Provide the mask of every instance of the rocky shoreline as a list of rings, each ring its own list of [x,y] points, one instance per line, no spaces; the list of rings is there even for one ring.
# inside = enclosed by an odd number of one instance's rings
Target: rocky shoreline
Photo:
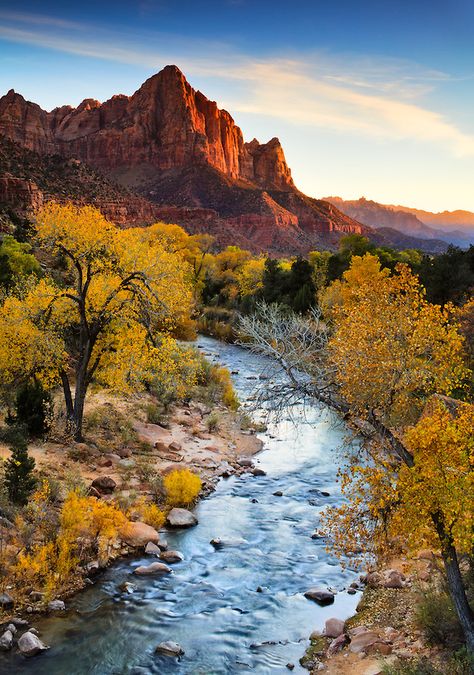
[[[199,474],[203,483],[199,499],[203,499],[213,492],[220,479],[244,473],[263,474],[251,458],[264,447],[249,422],[245,420],[246,429],[242,429],[242,417],[220,405],[211,408],[199,402],[191,402],[175,406],[166,426],[136,420],[133,427],[139,442],[148,446],[147,460],[162,476],[175,469],[189,469]],[[48,614],[62,614],[68,610],[64,601],[95,582],[99,574],[120,559],[145,553],[154,561],[133,571],[138,575],[171,573],[170,565],[183,559],[180,551],[169,551],[164,529],[160,532],[140,521],[130,521],[127,527],[111,545],[107,561],[101,564],[96,560],[90,560],[82,570],[82,576],[58,598],[48,601],[44,593],[34,590],[30,591],[25,601],[15,603],[8,584],[0,595],[0,651],[7,651],[16,646],[24,656],[33,656],[49,648],[39,639],[37,630],[31,626],[33,616]],[[89,486],[89,494],[107,501],[118,497],[125,498],[134,490],[144,497],[150,496],[145,483],[125,476],[139,459],[139,454],[126,448],[110,453],[99,452],[94,443],[69,444],[67,449],[61,444],[50,442],[30,449],[40,470],[49,469],[56,464],[68,462]],[[197,524],[197,518],[187,509],[174,508],[167,514],[166,529],[190,527]],[[210,431],[206,422],[212,415],[220,421]],[[133,593],[133,582],[128,582],[122,592]],[[6,455],[9,449],[0,445],[0,455]]]

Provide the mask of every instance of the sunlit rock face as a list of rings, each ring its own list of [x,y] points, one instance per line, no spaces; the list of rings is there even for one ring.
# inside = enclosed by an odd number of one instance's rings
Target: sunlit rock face
[[[66,105],[48,112],[11,90],[0,99],[0,134],[25,148],[41,154],[53,154],[87,163],[151,203],[148,207],[131,195],[116,203],[110,201],[96,204],[120,225],[135,224],[172,211],[174,221],[193,231],[205,231],[215,235],[221,244],[236,243],[257,250],[291,253],[304,252],[315,246],[335,244],[341,235],[348,232],[365,233],[369,230],[326,202],[305,197],[295,186],[279,140],[275,137],[263,145],[255,139],[245,144],[242,132],[229,113],[191,87],[177,66],[168,66],[147,80],[132,96],[118,95],[103,103],[86,98],[76,109]]]

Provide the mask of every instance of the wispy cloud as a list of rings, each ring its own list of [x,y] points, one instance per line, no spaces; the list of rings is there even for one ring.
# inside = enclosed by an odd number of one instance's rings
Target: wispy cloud
[[[474,156],[474,131],[465,131],[438,111],[430,109],[423,101],[425,95],[449,79],[448,75],[401,60],[354,57],[350,59],[319,52],[286,58],[271,57],[258,59],[244,55],[226,44],[205,42],[162,33],[151,33],[141,36],[110,30],[103,30],[83,24],[41,15],[0,11],[0,39],[48,48],[87,57],[98,58],[157,70],[167,63],[177,63],[188,76],[215,77],[230,83],[239,82],[238,96],[225,102],[234,112],[243,111],[257,115],[278,117],[291,123],[309,125],[343,133],[361,134],[388,140],[408,139],[441,145],[456,156]],[[143,45],[160,45],[149,49]]]

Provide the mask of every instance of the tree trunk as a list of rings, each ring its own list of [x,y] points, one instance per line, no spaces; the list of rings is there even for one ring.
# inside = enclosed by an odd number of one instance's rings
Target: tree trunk
[[[61,377],[66,408],[66,413],[68,430],[73,427],[75,427],[74,418],[74,406],[68,377],[66,371],[61,371]]]
[[[82,431],[84,412],[85,399],[87,391],[87,385],[85,381],[85,377],[81,374],[76,381],[76,388],[74,400],[74,439],[78,442],[82,442],[83,438]]]
[[[447,578],[449,592],[465,637],[466,644],[468,651],[474,654],[474,613],[468,601],[460,569],[456,550],[450,536],[446,531],[441,518],[438,514],[432,517],[441,543],[441,551]]]

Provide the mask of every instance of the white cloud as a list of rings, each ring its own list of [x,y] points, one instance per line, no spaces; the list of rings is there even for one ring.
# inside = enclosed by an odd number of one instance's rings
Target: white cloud
[[[335,56],[325,53],[299,54],[292,58],[272,57],[257,59],[246,56],[221,43],[213,43],[160,33],[150,33],[140,36],[129,33],[107,31],[86,25],[45,16],[0,11],[0,39],[53,49],[82,56],[109,60],[157,70],[167,63],[177,63],[188,76],[215,77],[225,82],[239,82],[238,96],[228,101],[228,105],[234,112],[243,111],[257,115],[277,117],[287,121],[344,133],[361,134],[387,140],[402,140],[421,141],[443,147],[455,156],[474,156],[474,132],[464,131],[443,115],[423,104],[423,95],[448,79],[448,75],[401,60]],[[160,45],[152,49],[142,45]]]

